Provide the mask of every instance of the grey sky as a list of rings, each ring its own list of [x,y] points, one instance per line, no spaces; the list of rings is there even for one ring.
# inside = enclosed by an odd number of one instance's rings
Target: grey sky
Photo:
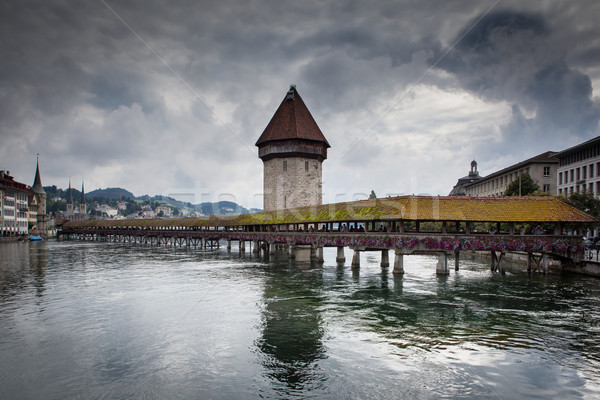
[[[598,1],[353,1],[213,1],[3,1],[0,5],[0,168],[9,170],[18,180],[32,184],[38,152],[44,185],[67,186],[69,177],[77,188],[84,177],[87,191],[110,186],[122,186],[137,194],[180,194],[189,202],[234,200],[246,206],[262,207],[262,165],[254,145],[291,84],[295,84],[332,147],[324,164],[324,202],[349,200],[374,190],[380,196],[404,193],[447,194],[460,176],[465,176],[474,157],[483,175],[545,151],[562,149],[599,135],[600,104],[594,90],[600,83],[600,36],[596,21],[600,8]]]

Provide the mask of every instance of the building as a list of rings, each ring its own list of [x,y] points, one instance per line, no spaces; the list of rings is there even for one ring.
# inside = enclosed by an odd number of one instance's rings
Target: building
[[[477,170],[477,163],[474,159],[471,163],[471,169],[468,174],[468,175],[458,179],[457,184],[453,188],[449,194],[449,196],[457,196],[466,195],[465,188],[467,185],[478,180],[482,179]]]
[[[102,204],[95,206],[94,211],[99,214],[103,217],[114,218],[118,215],[118,209],[108,206],[110,205],[103,204]],[[73,214],[75,217],[74,221],[75,220],[85,220],[86,218],[79,217],[83,214]]]
[[[85,199],[84,183],[82,182],[81,197],[79,202],[73,202],[73,195],[71,187],[71,181],[69,178],[69,185],[67,193],[66,210],[64,217],[72,221],[86,220],[90,217],[87,214],[87,207]]]
[[[518,179],[521,174],[528,173],[535,182],[540,186],[540,190],[553,194],[557,192],[556,189],[558,159],[554,157],[556,152],[549,151],[526,160],[493,173],[464,186],[465,194],[469,196],[503,196],[509,184]]]
[[[592,192],[596,198],[600,196],[600,136],[557,153],[554,157],[558,160],[557,177],[557,184],[558,190],[557,194],[566,196],[576,192]]]
[[[72,194],[71,187],[71,182],[69,178],[69,185],[68,189],[66,207],[66,211],[65,215],[68,217],[72,215],[74,211],[74,207]]]
[[[157,215],[161,215],[165,217],[170,217],[173,215],[173,211],[172,208],[166,205],[162,204],[161,204],[157,206],[154,211]],[[162,211],[162,215],[161,213]]]
[[[0,193],[1,197],[0,218],[0,232],[1,236],[11,236],[24,235],[28,234],[28,230],[29,198],[32,194],[31,189],[25,184],[18,182],[10,175],[10,171],[0,171]]]
[[[269,123],[255,144],[258,148],[258,154],[263,162],[264,170],[264,210],[269,211],[281,209],[322,204],[322,163],[327,157],[327,150],[330,146],[293,84]]]
[[[81,214],[87,214],[87,208],[85,198],[84,183],[82,178],[82,182],[81,197],[80,202],[78,206],[80,215]]]
[[[31,188],[32,193],[31,194],[29,204],[29,218],[30,226],[32,226],[35,233],[40,234],[46,234],[48,230],[48,216],[46,212],[46,206],[47,196],[42,184],[39,168],[39,154],[36,164],[36,171],[33,185]]]

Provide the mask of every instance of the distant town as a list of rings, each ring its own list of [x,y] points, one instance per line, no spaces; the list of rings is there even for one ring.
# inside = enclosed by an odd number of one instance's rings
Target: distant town
[[[259,209],[247,209],[234,202],[227,201],[196,203],[182,202],[170,197],[145,195],[137,197],[125,189],[119,188],[98,189],[86,194],[82,183],[81,191],[70,186],[65,190],[52,186],[42,186],[38,165],[33,187],[16,181],[9,171],[0,170],[0,195],[2,200],[0,209],[1,237],[17,237],[32,234],[54,235],[56,223],[67,220],[76,221],[95,219],[127,219],[218,216],[244,214],[263,211]]]

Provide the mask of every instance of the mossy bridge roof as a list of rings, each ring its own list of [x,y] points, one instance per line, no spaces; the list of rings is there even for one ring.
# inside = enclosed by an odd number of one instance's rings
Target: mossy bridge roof
[[[130,226],[153,227],[234,226],[269,225],[281,224],[367,221],[447,221],[478,222],[552,223],[598,223],[597,219],[563,202],[551,197],[488,197],[432,196],[400,196],[395,197],[329,204],[233,216],[174,218],[75,221],[65,223],[64,227],[125,227]]]

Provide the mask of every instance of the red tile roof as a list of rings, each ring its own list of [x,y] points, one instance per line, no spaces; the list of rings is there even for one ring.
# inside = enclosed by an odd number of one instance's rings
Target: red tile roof
[[[260,146],[268,142],[275,141],[296,139],[323,142],[328,148],[330,146],[296,89],[295,86],[291,86],[285,97],[269,123],[257,141],[255,145]]]

